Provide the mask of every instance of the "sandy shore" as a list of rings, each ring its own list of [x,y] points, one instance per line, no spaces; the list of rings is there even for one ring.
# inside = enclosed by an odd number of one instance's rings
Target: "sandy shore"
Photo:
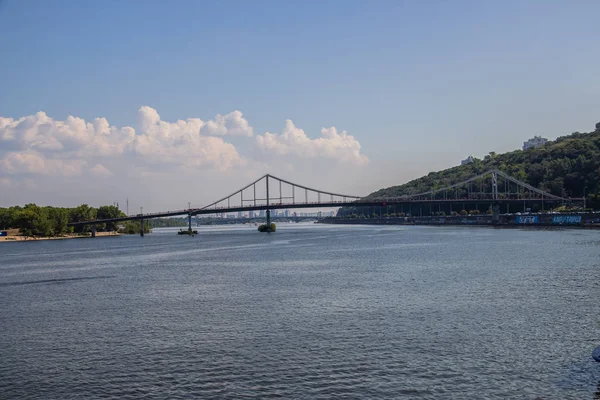
[[[73,234],[56,237],[27,237],[18,235],[18,231],[12,230],[8,230],[8,236],[0,236],[0,243],[5,242],[30,241],[53,240],[73,239],[82,238],[91,238],[91,235],[86,236],[74,235]],[[97,232],[95,237],[108,236],[120,236],[120,234],[116,232]]]

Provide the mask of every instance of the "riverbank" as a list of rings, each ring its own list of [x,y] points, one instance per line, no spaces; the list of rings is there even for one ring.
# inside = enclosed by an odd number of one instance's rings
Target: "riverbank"
[[[7,230],[8,236],[0,236],[0,243],[7,242],[37,241],[50,240],[79,239],[77,238],[91,238],[91,234],[85,235],[70,234],[54,237],[41,237],[23,236],[18,234],[18,230]],[[121,234],[114,232],[96,232],[96,237],[107,237],[120,236]]]
[[[497,221],[493,221],[492,215],[461,216],[401,217],[359,218],[342,218],[334,217],[322,219],[317,223],[326,224],[371,225],[414,225],[437,226],[491,226],[505,228],[539,227],[600,229],[600,214],[594,213],[582,213],[580,214],[539,214],[519,215],[505,214],[501,215]]]

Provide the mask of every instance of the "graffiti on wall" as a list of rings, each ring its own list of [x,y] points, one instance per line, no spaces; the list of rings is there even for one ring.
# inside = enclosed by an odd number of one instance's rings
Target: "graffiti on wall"
[[[554,216],[553,219],[553,224],[580,224],[581,222],[581,216],[577,215],[563,215],[559,216]]]
[[[540,221],[539,220],[538,216],[517,216],[516,222],[518,223],[516,224],[536,224]]]

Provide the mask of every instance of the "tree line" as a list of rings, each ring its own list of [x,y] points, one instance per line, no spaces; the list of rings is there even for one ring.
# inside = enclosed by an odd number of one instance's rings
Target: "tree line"
[[[7,208],[0,208],[0,229],[4,230],[11,229],[18,229],[22,235],[27,236],[53,237],[73,233],[85,234],[91,230],[91,225],[68,226],[69,223],[78,222],[94,219],[104,219],[117,218],[127,216],[116,206],[112,205],[102,206],[97,208],[84,204],[74,208],[41,206],[31,203],[24,206],[15,206]],[[128,221],[120,224],[124,226],[123,233],[139,233],[139,222],[133,221]],[[110,222],[101,224],[95,224],[97,231],[118,231],[118,223]]]

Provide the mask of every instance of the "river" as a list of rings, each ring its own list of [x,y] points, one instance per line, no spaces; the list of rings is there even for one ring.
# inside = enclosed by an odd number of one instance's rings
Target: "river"
[[[537,399],[600,399],[600,363],[592,361],[591,352],[600,342],[600,232],[580,230],[517,230],[460,227],[376,226],[331,226],[314,224],[281,225],[275,234],[260,234],[254,226],[203,227],[195,237],[178,237],[173,229],[158,229],[142,238],[138,236],[0,244],[0,399],[198,398],[360,398],[459,399],[502,398]]]

